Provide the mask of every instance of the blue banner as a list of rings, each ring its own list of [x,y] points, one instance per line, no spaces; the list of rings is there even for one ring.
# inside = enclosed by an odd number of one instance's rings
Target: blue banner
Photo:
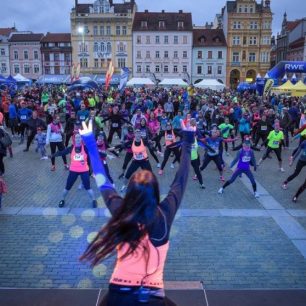
[[[122,91],[124,90],[128,81],[129,75],[129,69],[125,67],[121,69],[121,73],[120,80],[119,90]]]

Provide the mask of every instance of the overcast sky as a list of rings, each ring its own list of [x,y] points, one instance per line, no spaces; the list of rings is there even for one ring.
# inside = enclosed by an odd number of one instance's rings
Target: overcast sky
[[[74,5],[74,0],[0,0],[0,27],[11,27],[15,23],[18,30],[28,30],[39,33],[54,32],[70,32],[70,13],[71,9]],[[182,8],[185,12],[192,12],[193,16],[193,24],[200,25],[213,21],[216,13],[220,13],[221,9],[225,4],[225,0],[161,0],[136,0],[138,7],[138,11],[143,11],[147,9],[151,11],[160,11],[163,9],[167,11],[177,11]],[[280,30],[284,12],[287,10],[288,20],[294,20],[302,17],[306,17],[306,0],[272,0],[271,4],[274,15],[273,26],[273,33],[275,34]],[[93,3],[94,0],[79,0],[79,3]],[[117,0],[114,2],[124,2]]]

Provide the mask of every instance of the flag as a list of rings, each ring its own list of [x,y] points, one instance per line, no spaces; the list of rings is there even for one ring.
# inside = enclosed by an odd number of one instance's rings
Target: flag
[[[271,90],[274,83],[273,79],[268,79],[266,82],[263,95],[266,96],[268,96]]]
[[[73,82],[75,80],[76,70],[75,64],[73,63],[71,67],[71,82]]]
[[[76,69],[75,77],[77,81],[80,77],[80,63],[78,63]]]
[[[121,74],[120,81],[119,90],[122,91],[123,91],[126,86],[129,76],[129,69],[125,67],[121,69]]]
[[[112,61],[110,61],[108,71],[107,69],[106,75],[106,79],[105,84],[106,88],[108,88],[112,78],[114,71],[114,67]]]

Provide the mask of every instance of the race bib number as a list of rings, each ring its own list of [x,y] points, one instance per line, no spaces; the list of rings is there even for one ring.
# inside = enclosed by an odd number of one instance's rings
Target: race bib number
[[[85,120],[85,116],[80,116],[80,120],[83,121]]]
[[[261,126],[261,131],[266,131],[267,130],[267,126]]]
[[[278,146],[279,145],[279,141],[273,141],[273,145]]]
[[[115,128],[117,128],[119,126],[118,123],[112,123],[112,127]]]
[[[173,135],[169,134],[171,135],[167,135],[166,138],[166,140],[171,141],[173,140]]]
[[[146,138],[146,133],[147,132],[143,131],[140,133],[142,138]]]
[[[21,115],[20,119],[21,117],[21,120],[26,120],[27,118],[27,116],[25,115]]]
[[[249,156],[243,156],[242,158],[242,162],[246,163],[251,161],[251,157]]]
[[[84,158],[83,154],[75,154],[74,156],[74,160],[77,161],[83,161],[84,159]]]
[[[143,160],[144,158],[144,154],[142,153],[136,153],[135,155],[135,159],[138,160]]]

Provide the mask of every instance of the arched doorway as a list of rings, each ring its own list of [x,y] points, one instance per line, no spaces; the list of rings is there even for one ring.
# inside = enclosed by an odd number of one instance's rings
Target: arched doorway
[[[253,70],[248,70],[246,76],[246,82],[250,83],[254,83],[256,80],[256,71],[252,69]]]
[[[236,89],[240,81],[240,71],[236,69],[235,69],[231,71],[230,76],[230,86],[232,89]]]

